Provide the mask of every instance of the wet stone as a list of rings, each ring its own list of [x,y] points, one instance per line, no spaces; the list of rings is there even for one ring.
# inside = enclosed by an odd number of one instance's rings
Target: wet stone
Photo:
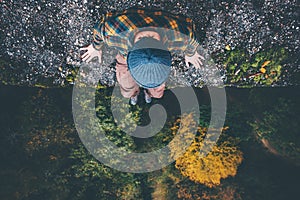
[[[88,45],[92,39],[92,27],[101,14],[107,11],[123,10],[135,5],[160,8],[171,12],[185,15],[193,19],[197,27],[197,36],[201,44],[211,55],[220,56],[227,52],[226,48],[232,50],[241,48],[246,50],[251,55],[264,50],[280,46],[285,48],[292,54],[299,55],[299,7],[296,0],[278,0],[254,1],[246,0],[222,1],[218,0],[210,1],[205,0],[193,1],[171,0],[112,0],[108,1],[96,0],[89,1],[85,0],[76,1],[72,0],[41,1],[33,0],[2,0],[0,4],[0,23],[1,27],[0,34],[0,59],[8,63],[13,71],[12,75],[16,84],[23,84],[34,85],[45,79],[48,85],[67,85],[66,78],[71,74],[73,69],[81,66],[79,48]],[[172,65],[172,71],[170,79],[180,81],[185,85],[193,85],[200,88],[204,83],[214,84],[215,80],[209,80],[216,71],[210,70],[198,70],[186,67],[182,55],[174,55]],[[107,46],[103,53],[103,63],[101,67],[97,62],[90,64],[94,66],[95,79],[106,85],[111,85],[115,84],[114,55],[115,51]],[[283,85],[294,85],[289,78],[295,73],[299,73],[299,59],[297,58],[285,64],[287,71],[283,72],[282,80],[276,84]],[[226,72],[220,59],[216,59],[216,65],[222,78],[226,83]]]

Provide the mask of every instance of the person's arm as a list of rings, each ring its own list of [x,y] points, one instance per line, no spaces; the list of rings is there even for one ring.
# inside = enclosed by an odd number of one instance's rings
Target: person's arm
[[[93,47],[97,50],[101,50],[103,43],[103,39],[100,33],[101,27],[103,23],[104,22],[100,22],[100,21],[96,23],[93,30],[93,43],[92,41]]]
[[[103,41],[100,33],[99,30],[101,24],[100,23],[102,22],[98,22],[95,26],[93,32],[93,42],[89,46],[79,49],[86,52],[81,56],[81,59],[85,62],[90,62],[93,58],[98,57],[98,62],[101,63],[102,59],[102,49]]]
[[[186,66],[190,67],[189,66],[189,63],[193,64],[197,69],[201,67],[203,64],[201,60],[204,60],[204,57],[200,55],[197,51],[199,44],[194,33],[195,29],[195,27],[193,24],[193,30],[191,31],[189,44],[188,45],[184,53],[185,54],[185,58]]]
[[[187,47],[184,52],[184,53],[186,56],[190,56],[190,57],[194,55],[197,50],[197,48],[199,45],[199,44],[194,33],[192,31],[190,34],[189,43]]]

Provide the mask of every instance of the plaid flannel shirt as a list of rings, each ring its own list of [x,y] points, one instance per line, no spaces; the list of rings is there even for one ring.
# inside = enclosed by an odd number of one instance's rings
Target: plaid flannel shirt
[[[98,21],[94,27],[93,34],[93,47],[98,50],[102,47],[103,42],[109,46],[118,49],[120,53],[126,57],[127,54],[133,44],[133,39],[136,33],[145,28],[158,28],[161,30],[160,34],[163,42],[167,47],[169,51],[177,51],[184,52],[185,55],[189,56],[193,56],[199,44],[196,39],[195,32],[195,27],[191,19],[183,16],[178,16],[171,13],[159,10],[150,10],[143,8],[131,8],[121,12],[110,12],[102,16],[102,19]]]

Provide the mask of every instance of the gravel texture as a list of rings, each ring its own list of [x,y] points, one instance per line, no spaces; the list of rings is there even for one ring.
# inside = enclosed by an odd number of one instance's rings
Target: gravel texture
[[[230,49],[241,48],[246,49],[251,55],[262,50],[279,46],[283,46],[292,54],[299,54],[299,5],[296,0],[267,0],[263,1],[255,0],[250,1],[234,0],[227,1],[213,0],[192,0],[188,1],[176,0],[106,0],[54,0],[50,1],[42,0],[0,0],[0,23],[1,27],[0,34],[0,59],[8,61],[16,76],[19,84],[25,84],[34,85],[42,79],[51,80],[51,84],[58,85],[65,85],[67,77],[73,69],[81,65],[79,48],[88,45],[92,38],[92,27],[101,14],[107,11],[122,10],[137,5],[148,7],[157,7],[175,13],[180,13],[192,18],[196,22],[198,38],[202,46],[209,55],[221,55],[229,45]],[[207,70],[196,70],[185,66],[182,55],[174,55],[171,78],[180,80],[185,85],[200,86],[208,82],[213,84],[213,80],[209,80],[205,77],[218,72]],[[95,78],[100,78],[100,82],[106,85],[111,85],[115,84],[114,65],[114,57],[116,50],[106,47],[103,54],[104,63],[102,67],[93,62]],[[291,85],[288,80],[289,74],[299,73],[299,58],[286,65],[286,73],[283,85]],[[221,76],[225,80],[226,72],[223,68],[221,63],[215,63]]]

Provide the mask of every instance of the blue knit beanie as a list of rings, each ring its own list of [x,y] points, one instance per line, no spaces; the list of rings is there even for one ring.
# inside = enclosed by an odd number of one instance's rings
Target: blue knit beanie
[[[171,55],[167,48],[163,45],[161,41],[156,40],[152,38],[142,38],[141,40],[134,44],[133,48],[129,52],[127,58],[127,62],[129,70],[132,76],[138,84],[142,87],[147,89],[151,88],[155,88],[159,86],[164,83],[167,79],[170,73],[171,69]]]

